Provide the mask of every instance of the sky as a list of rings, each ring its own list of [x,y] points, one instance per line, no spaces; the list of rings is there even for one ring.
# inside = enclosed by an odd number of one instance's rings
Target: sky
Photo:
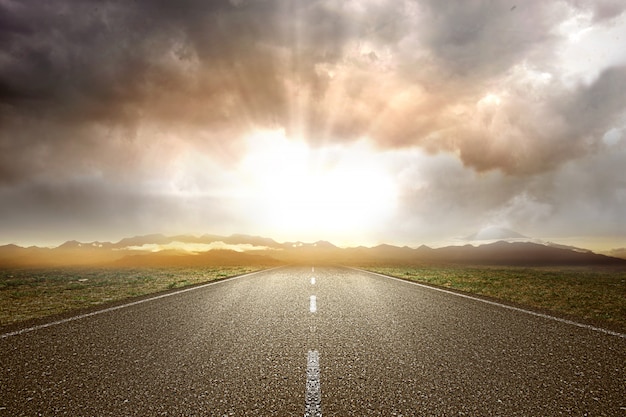
[[[55,245],[69,239],[111,241],[140,234],[254,234],[285,241],[327,240],[339,245],[387,243],[414,246],[454,241],[488,227],[506,227],[524,235],[599,250],[626,247],[626,5],[623,0],[486,1],[396,0],[149,0],[121,1],[59,0],[0,0],[0,244]]]

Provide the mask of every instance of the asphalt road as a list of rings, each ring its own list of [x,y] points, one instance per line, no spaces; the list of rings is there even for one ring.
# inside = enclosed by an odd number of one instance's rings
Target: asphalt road
[[[313,268],[309,266],[282,268],[216,283],[198,289],[0,338],[0,416],[40,415],[101,416],[455,416],[459,415],[480,416],[626,416],[626,337],[608,334],[387,278],[343,268]]]

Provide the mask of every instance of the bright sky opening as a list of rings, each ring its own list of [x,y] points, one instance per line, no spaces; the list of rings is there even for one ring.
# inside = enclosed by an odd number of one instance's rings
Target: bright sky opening
[[[238,168],[245,179],[251,201],[244,199],[245,203],[255,208],[258,222],[269,233],[286,239],[298,236],[303,240],[329,238],[342,243],[355,243],[356,238],[363,238],[367,230],[385,222],[393,215],[397,200],[396,184],[379,152],[363,141],[344,146],[320,146],[314,149],[302,140],[289,140],[282,131],[264,131],[247,138],[247,151]]]

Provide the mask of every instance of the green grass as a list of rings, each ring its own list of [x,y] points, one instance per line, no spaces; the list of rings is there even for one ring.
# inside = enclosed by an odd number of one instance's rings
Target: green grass
[[[521,305],[579,318],[626,331],[626,270],[621,270],[608,268],[558,267],[542,268],[451,266],[438,267],[396,266],[368,266],[362,268],[372,271],[433,285],[491,297]]]
[[[21,269],[12,269],[0,270],[0,327],[28,320],[90,307],[106,303],[201,283],[264,269],[259,266],[236,266],[231,267],[181,268],[146,268],[124,269],[96,268]]]
[[[434,266],[368,266],[363,269],[438,286],[491,297],[521,305],[588,320],[626,331],[626,270],[594,268],[550,268]],[[124,269],[89,268],[27,269],[0,270],[0,327],[31,319],[85,308],[110,302],[205,282],[263,269],[255,266],[191,268],[146,268]]]

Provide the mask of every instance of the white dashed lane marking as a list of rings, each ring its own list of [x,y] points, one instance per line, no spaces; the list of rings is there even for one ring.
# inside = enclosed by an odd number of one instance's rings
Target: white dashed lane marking
[[[308,350],[307,370],[306,373],[307,377],[306,384],[306,397],[304,417],[322,417],[321,406],[321,388],[320,379],[319,358],[319,354],[317,350]]]
[[[321,384],[320,379],[319,356],[318,350],[309,350],[308,354],[306,374],[306,383],[305,410],[304,417],[322,417],[321,406]],[[310,295],[309,302],[309,310],[312,314],[317,312],[317,299],[315,295]],[[316,326],[313,320],[310,325],[310,331],[312,335],[316,333]],[[313,275],[310,279],[310,285],[316,285],[316,279]],[[315,337],[308,342],[315,345]],[[315,267],[311,267],[311,272],[315,271]]]

